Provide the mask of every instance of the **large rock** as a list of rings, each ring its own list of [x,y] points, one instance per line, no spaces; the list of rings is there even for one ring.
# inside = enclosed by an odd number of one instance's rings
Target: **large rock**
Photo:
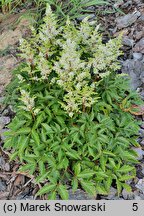
[[[127,59],[127,60],[123,62],[122,71],[124,73],[128,74],[130,76],[131,80],[131,87],[132,89],[136,89],[141,86],[144,82],[143,83],[143,78],[142,74],[144,74],[144,63],[141,61],[131,59]]]
[[[131,14],[128,14],[124,16],[118,17],[116,20],[118,29],[127,28],[125,27],[131,26],[134,22],[135,24],[135,22],[141,14],[139,11],[137,11]]]

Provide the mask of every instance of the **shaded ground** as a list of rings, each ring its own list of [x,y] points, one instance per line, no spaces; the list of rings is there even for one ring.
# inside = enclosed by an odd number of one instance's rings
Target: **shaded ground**
[[[123,34],[123,47],[124,55],[120,60],[122,67],[122,73],[128,73],[131,77],[131,87],[139,92],[144,100],[144,1],[140,0],[128,0],[124,1],[122,0],[114,5],[117,10],[120,9],[126,14],[115,13],[107,15],[99,15],[99,22],[101,22],[104,30],[104,40],[107,41],[109,37],[115,37],[122,32]],[[17,14],[15,15],[11,15],[5,19],[1,14],[0,17],[0,145],[2,145],[4,138],[2,132],[6,130],[6,126],[10,121],[14,114],[12,110],[11,106],[6,107],[2,104],[3,98],[3,93],[6,86],[10,81],[12,76],[11,71],[22,61],[16,56],[19,39],[23,36],[26,37],[30,32],[28,27],[29,25],[29,21],[25,19],[18,20],[21,14]],[[37,191],[42,185],[38,185],[34,186],[34,177],[27,174],[18,172],[19,165],[20,165],[19,161],[13,162],[9,162],[9,153],[3,151],[1,146],[0,153],[0,199],[34,199]],[[142,119],[143,123],[140,130],[139,142],[142,146],[136,149],[139,155],[138,159],[140,163],[137,167],[137,176],[134,180],[129,182],[133,189],[131,193],[128,193],[123,189],[121,196],[117,197],[117,190],[112,186],[109,196],[103,196],[99,195],[96,197],[90,197],[81,190],[77,190],[75,194],[72,194],[71,190],[69,191],[70,195],[70,199],[140,199],[144,200],[144,112],[142,111],[138,116],[138,118]],[[91,9],[92,19],[96,19],[97,13],[98,10],[104,11],[112,8],[106,7],[92,7]],[[44,195],[41,199],[48,199]]]

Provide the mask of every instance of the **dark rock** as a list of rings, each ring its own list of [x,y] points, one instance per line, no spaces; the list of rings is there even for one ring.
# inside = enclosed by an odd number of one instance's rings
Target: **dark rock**
[[[133,53],[133,56],[134,60],[142,60],[143,56],[142,53],[138,53],[137,52]]]
[[[126,27],[130,26],[134,23],[136,23],[134,22],[138,19],[137,18],[142,14],[138,11],[135,12],[131,14],[128,14],[124,16],[118,17],[116,20],[118,29],[126,28]]]
[[[16,200],[34,200],[34,197],[32,196],[27,195],[24,193],[22,193],[16,197]]]
[[[6,185],[3,181],[0,180],[0,191],[6,191],[7,186]]]
[[[88,195],[87,193],[82,190],[79,189],[77,190],[73,193],[71,189],[67,192],[69,192],[69,200],[95,200],[96,198],[96,197]]]

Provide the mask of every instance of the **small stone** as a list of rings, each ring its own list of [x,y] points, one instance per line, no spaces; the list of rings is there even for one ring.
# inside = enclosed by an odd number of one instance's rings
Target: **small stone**
[[[1,117],[0,118],[0,130],[4,128],[3,127],[9,123],[10,122],[10,118],[8,117],[3,116]]]
[[[77,18],[77,21],[81,21],[87,17],[89,17],[89,20],[94,19],[96,17],[95,14],[90,14],[88,15],[83,15]]]
[[[139,196],[135,196],[134,200],[141,200],[143,199]]]
[[[127,8],[132,5],[132,1],[130,0],[128,1],[121,6],[122,10],[123,9]]]
[[[69,192],[69,200],[95,200],[96,198],[96,197],[88,195],[87,193],[80,189],[76,190],[73,194],[73,192],[71,189],[67,192]]]
[[[144,177],[142,180],[141,178],[135,186],[137,188],[144,193]]]
[[[5,161],[3,157],[1,155],[0,157],[0,168],[3,169],[4,169],[5,163]]]
[[[133,192],[127,192],[126,189],[123,189],[122,194],[124,199],[126,200],[130,200],[134,199],[134,195]]]
[[[133,56],[134,60],[142,60],[143,55],[141,54],[143,53],[139,53],[135,52],[134,54],[133,52]]]
[[[144,167],[141,171],[141,172],[144,176]]]
[[[129,47],[133,47],[134,43],[134,40],[130,39],[127,37],[123,37],[122,44]]]
[[[123,0],[120,0],[114,4],[114,8],[118,8],[125,3],[124,2]]]
[[[132,148],[137,154],[138,155],[137,160],[142,160],[143,158],[143,152],[142,148],[138,148],[132,147]]]
[[[137,43],[136,44],[133,49],[134,52],[140,52],[144,54],[144,38],[143,38]]]
[[[140,143],[140,144],[144,146],[144,138]]]
[[[138,19],[138,21],[143,22],[144,20],[144,15],[141,15]]]
[[[95,12],[96,8],[94,6],[90,6],[85,9],[87,10],[91,12],[91,11],[94,12]]]
[[[8,163],[6,163],[4,167],[4,170],[8,172],[10,171],[10,164]]]
[[[115,198],[117,193],[117,189],[116,189],[113,187],[111,187],[110,190],[109,195],[108,193],[107,199],[111,199],[110,200]]]
[[[141,39],[143,37],[144,33],[144,31],[137,31],[135,37],[135,38],[137,41]]]
[[[118,17],[116,20],[118,29],[121,29],[132,25],[137,19],[137,18],[142,14],[138,11],[135,12],[131,14],[128,14],[124,16]]]
[[[3,134],[5,132],[10,130],[8,129],[4,129],[0,130],[0,138],[3,142],[6,138]]]
[[[6,191],[6,184],[2,181],[0,179],[0,191]]]
[[[139,129],[139,133],[142,138],[144,138],[144,129]]]

